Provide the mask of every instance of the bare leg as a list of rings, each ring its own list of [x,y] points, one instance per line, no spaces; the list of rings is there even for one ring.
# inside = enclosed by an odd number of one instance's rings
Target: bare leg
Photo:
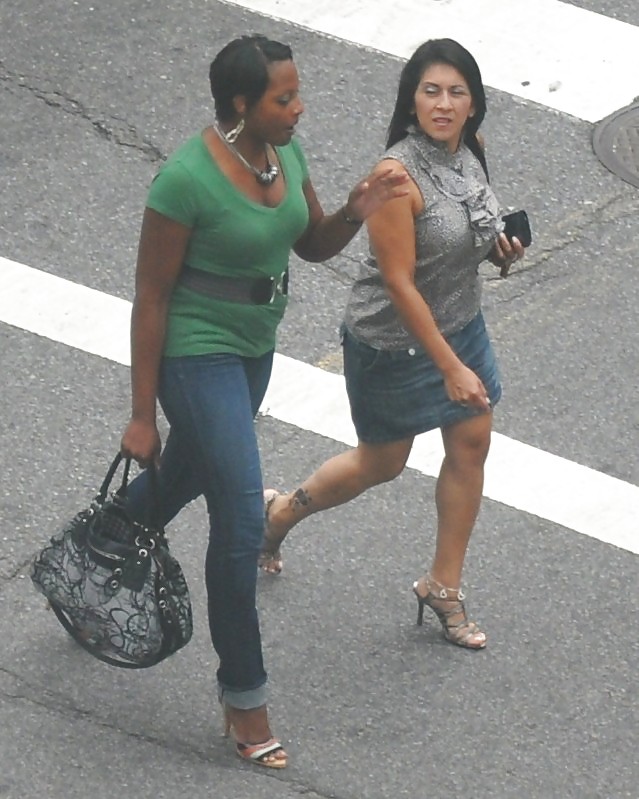
[[[441,596],[442,588],[447,591],[448,598],[430,602],[432,608],[448,612],[457,606],[460,610],[447,619],[450,628],[464,621],[465,617],[460,601],[459,592],[464,561],[468,544],[479,510],[483,490],[484,466],[489,449],[493,414],[484,414],[441,430],[445,453],[436,488],[436,499],[438,522],[436,549],[429,580],[425,575],[416,583],[416,593],[420,596],[425,596],[429,593]],[[463,628],[465,646],[479,646],[485,644],[485,637],[472,622],[467,622],[475,630],[469,635],[470,629]]]
[[[367,444],[360,441],[356,448],[337,455],[324,463],[292,493],[275,496],[268,508],[268,530],[267,535],[268,553],[273,557],[262,557],[261,565],[267,572],[276,573],[282,569],[277,550],[279,545],[289,531],[303,519],[316,512],[343,504],[356,497],[372,486],[394,479],[403,470],[412,446],[413,438],[382,444]]]
[[[467,547],[479,510],[482,496],[484,477],[484,465],[489,449],[493,414],[485,414],[442,430],[445,454],[436,488],[436,501],[438,517],[437,546],[431,573],[436,580],[447,586],[459,586]]]

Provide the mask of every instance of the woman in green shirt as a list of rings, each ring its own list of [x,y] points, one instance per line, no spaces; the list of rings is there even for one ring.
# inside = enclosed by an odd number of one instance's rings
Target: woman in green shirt
[[[319,262],[336,255],[353,238],[363,220],[389,200],[406,194],[404,178],[390,178],[390,168],[355,185],[345,205],[332,215],[325,215],[314,191],[302,151],[292,136],[303,109],[298,76],[289,47],[261,36],[247,36],[230,42],[213,61],[209,72],[217,122],[182,145],[161,168],[150,189],[141,229],[132,320],[132,416],[122,438],[122,452],[144,465],[159,461],[159,476],[165,523],[196,496],[205,495],[211,527],[205,565],[211,639],[219,658],[218,691],[225,715],[227,732],[233,729],[238,755],[258,764],[275,768],[286,767],[288,758],[280,742],[271,735],[266,708],[266,680],[255,601],[257,564],[263,533],[263,490],[259,456],[253,421],[265,394],[271,370],[276,329],[286,307],[290,250],[305,260]],[[148,479],[146,471],[129,488],[131,514],[143,519]],[[163,453],[155,419],[158,398],[171,427]]]

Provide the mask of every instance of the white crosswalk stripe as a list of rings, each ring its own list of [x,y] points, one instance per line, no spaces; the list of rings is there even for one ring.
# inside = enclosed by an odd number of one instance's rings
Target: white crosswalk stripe
[[[556,0],[426,0],[322,0],[244,0],[240,2],[224,2],[291,22],[360,45],[406,59],[421,42],[429,38],[452,37],[468,48],[479,61],[484,82],[489,86],[591,122],[596,122],[632,102],[639,90],[637,84],[639,41],[639,28]]]
[[[630,484],[499,434],[494,434],[486,471],[485,496],[624,549],[639,554],[639,542],[636,532],[636,521],[639,516],[639,487]],[[0,321],[124,365],[130,365],[128,336],[131,303],[0,257],[0,274],[3,288],[0,294]],[[355,441],[342,377],[285,356],[277,355],[271,384],[261,410],[273,418],[352,446]],[[435,431],[417,438],[408,465],[430,476],[437,475],[442,456],[439,434]]]

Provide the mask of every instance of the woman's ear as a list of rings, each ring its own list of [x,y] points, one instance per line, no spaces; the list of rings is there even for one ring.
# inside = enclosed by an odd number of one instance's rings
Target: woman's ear
[[[240,117],[244,117],[246,112],[247,105],[245,95],[236,95],[233,99],[233,105],[236,112]]]

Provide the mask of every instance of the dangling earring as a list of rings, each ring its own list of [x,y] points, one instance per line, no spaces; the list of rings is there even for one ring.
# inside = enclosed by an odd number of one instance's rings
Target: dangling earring
[[[237,139],[243,130],[245,124],[244,119],[240,119],[240,120],[237,126],[224,134],[225,139],[229,144],[233,144]]]

